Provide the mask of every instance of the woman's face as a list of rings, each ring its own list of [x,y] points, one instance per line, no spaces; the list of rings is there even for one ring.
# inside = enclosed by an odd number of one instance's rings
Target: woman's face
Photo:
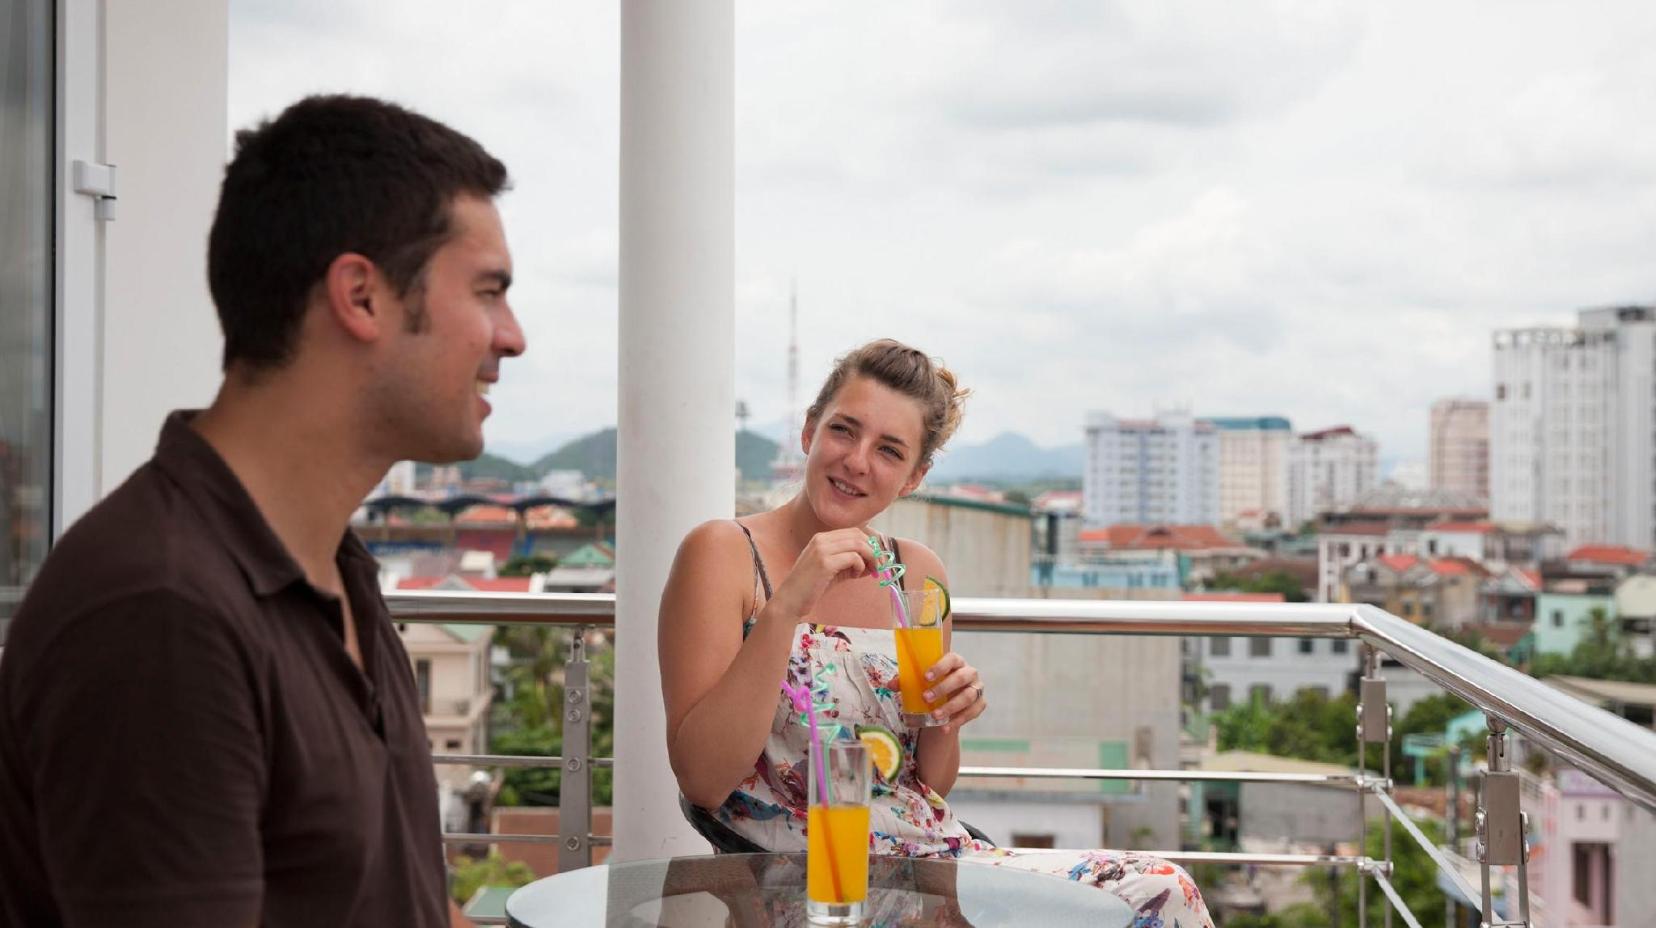
[[[818,518],[834,527],[860,526],[880,513],[900,496],[912,491],[924,476],[925,468],[920,466],[923,431],[923,409],[919,401],[895,391],[868,377],[856,376],[848,379],[817,419],[807,423],[801,440],[807,456],[804,492]]]

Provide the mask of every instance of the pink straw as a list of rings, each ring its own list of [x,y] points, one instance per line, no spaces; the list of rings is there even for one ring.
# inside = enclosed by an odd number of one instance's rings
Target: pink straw
[[[899,590],[904,569],[903,565],[896,564],[895,555],[883,548],[878,535],[871,535],[867,537],[876,557],[877,576],[880,585],[888,590],[893,601],[895,614],[901,627],[907,628],[911,625],[906,610],[906,603]]]
[[[829,805],[826,761],[818,728],[816,714],[810,700],[809,687],[804,685],[795,687],[784,680],[781,684],[781,688],[790,699],[796,711],[804,713],[807,718],[811,751],[817,767],[820,804],[825,808]]]
[[[838,866],[834,857],[828,814],[829,805],[826,761],[808,686],[792,686],[784,679],[780,687],[789,697],[796,710],[804,713],[807,717],[811,750],[817,766],[819,800],[824,812],[819,824],[824,829],[827,847],[831,848],[826,855],[834,900],[843,900],[845,895],[841,885]]]

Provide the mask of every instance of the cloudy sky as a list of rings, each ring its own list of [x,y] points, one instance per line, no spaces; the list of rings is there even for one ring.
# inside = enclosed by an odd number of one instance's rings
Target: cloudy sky
[[[736,0],[737,391],[762,425],[786,417],[787,291],[798,280],[804,391],[812,391],[836,354],[874,336],[897,336],[944,358],[975,391],[961,438],[972,443],[1015,429],[1044,444],[1077,442],[1088,409],[1135,416],[1177,405],[1204,415],[1287,414],[1301,430],[1348,422],[1377,436],[1387,460],[1423,458],[1428,404],[1438,396],[1490,394],[1489,332],[1498,327],[1568,323],[1578,307],[1656,299],[1656,6],[1641,2],[1230,0],[903,0]],[[519,272],[513,293],[531,351],[507,366],[488,431],[491,448],[512,452],[615,422],[619,3],[603,0],[454,3],[402,0],[394,17],[369,0],[231,0],[230,122],[242,126],[310,91],[357,91],[394,98],[469,132],[506,161],[517,183],[502,205]]]

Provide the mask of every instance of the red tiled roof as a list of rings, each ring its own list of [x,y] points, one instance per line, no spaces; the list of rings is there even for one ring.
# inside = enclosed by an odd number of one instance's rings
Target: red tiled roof
[[[1258,603],[1276,603],[1285,602],[1285,596],[1281,593],[1213,592],[1211,593],[1188,593],[1181,596],[1181,601],[1196,602],[1235,602]]]
[[[1403,573],[1420,563],[1420,559],[1413,555],[1401,554],[1399,555],[1385,555],[1377,558],[1378,562],[1394,572]]]
[[[495,555],[497,563],[503,563],[510,558],[516,540],[514,531],[482,528],[458,528],[455,533],[453,547],[459,551],[476,550],[487,551]]]
[[[1639,566],[1649,559],[1649,553],[1625,546],[1609,545],[1584,545],[1570,552],[1565,559],[1569,561],[1584,561],[1594,563],[1633,566]]]
[[[1391,527],[1388,522],[1381,521],[1362,521],[1357,522],[1326,524],[1317,531],[1319,535],[1363,535],[1368,536],[1389,534]]]
[[[1433,572],[1443,576],[1452,576],[1467,575],[1472,572],[1471,567],[1462,561],[1448,558],[1442,558],[1431,561],[1428,565]]]
[[[1085,531],[1079,535],[1082,542],[1106,543],[1109,548],[1131,550],[1197,550],[1238,547],[1238,543],[1224,535],[1211,525],[1160,525],[1154,526],[1123,524],[1095,530]]]
[[[518,516],[514,510],[506,506],[479,504],[463,510],[457,514],[454,520],[457,525],[480,525],[506,523],[516,523]]]
[[[502,577],[491,579],[462,577],[453,578],[479,592],[530,592],[532,577]],[[446,577],[411,577],[399,580],[397,588],[401,590],[425,590],[432,589],[450,578]]]
[[[1355,429],[1348,425],[1339,425],[1311,432],[1303,433],[1300,437],[1305,440],[1321,440],[1326,438],[1356,435]]]
[[[1533,589],[1538,591],[1542,589],[1543,583],[1541,572],[1536,570],[1517,569],[1515,572]]]
[[[1425,531],[1444,533],[1466,533],[1487,534],[1495,531],[1495,526],[1488,522],[1444,522],[1426,526]]]
[[[1487,641],[1500,647],[1504,650],[1512,647],[1531,631],[1531,625],[1523,622],[1499,622],[1495,623],[1477,624],[1466,626],[1467,630],[1474,631]]]

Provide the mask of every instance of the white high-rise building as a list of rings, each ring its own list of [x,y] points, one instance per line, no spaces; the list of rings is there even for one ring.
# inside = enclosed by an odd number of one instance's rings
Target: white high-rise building
[[[1258,417],[1224,417],[1203,419],[1219,431],[1219,508],[1221,521],[1234,524],[1245,519],[1263,524],[1272,516],[1285,523],[1289,509],[1289,454],[1293,436],[1289,419],[1277,416]]]
[[[1215,524],[1219,517],[1219,450],[1217,429],[1192,418],[1188,412],[1162,413],[1153,420],[1124,420],[1099,411],[1089,414],[1086,424],[1086,465],[1083,477],[1083,517],[1088,525],[1137,524]]]
[[[1483,400],[1469,399],[1442,399],[1432,404],[1430,416],[1429,455],[1429,488],[1489,499],[1489,403]]]
[[[1494,520],[1550,523],[1563,529],[1568,545],[1598,542],[1648,548],[1656,544],[1656,514],[1653,510],[1653,458],[1656,454],[1656,397],[1652,391],[1656,370],[1656,307],[1620,307],[1581,311],[1577,327],[1543,327],[1497,331],[1493,338],[1495,389],[1491,420],[1491,507]]]
[[[1378,446],[1374,440],[1344,425],[1298,435],[1289,447],[1289,509],[1290,525],[1296,526],[1316,517],[1320,513],[1339,509],[1352,503],[1378,483]]]
[[[412,461],[399,461],[391,466],[373,490],[367,495],[368,499],[390,496],[398,496],[405,497],[414,495],[416,488],[416,463]]]

